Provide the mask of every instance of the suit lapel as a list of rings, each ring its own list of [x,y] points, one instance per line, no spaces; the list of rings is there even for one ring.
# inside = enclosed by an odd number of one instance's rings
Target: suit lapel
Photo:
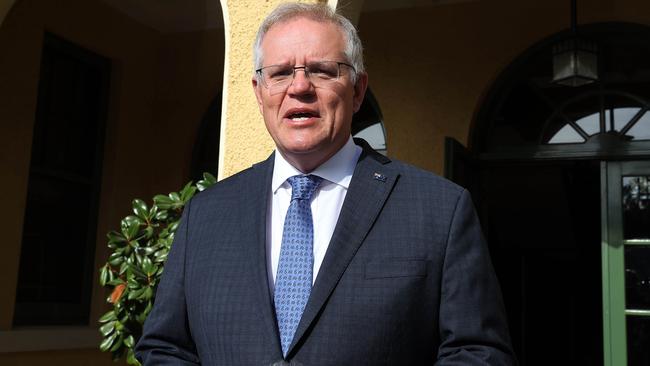
[[[255,293],[256,301],[259,306],[264,328],[268,335],[273,348],[278,351],[278,357],[281,357],[281,349],[277,324],[272,301],[268,284],[268,279],[266,245],[266,230],[269,192],[271,184],[273,169],[273,154],[265,161],[254,165],[252,177],[246,181],[246,187],[242,187],[242,192],[249,192],[242,195],[244,204],[242,211],[245,215],[252,213],[252,217],[242,218],[242,233],[252,233],[251,244],[246,246],[251,263],[250,267],[253,271],[253,279],[255,283],[252,289]]]
[[[329,297],[375,221],[391,191],[399,174],[388,166],[389,159],[373,151],[367,144],[362,143],[363,150],[356,167],[334,232],[308,301],[288,352],[289,355],[295,346],[305,334]]]

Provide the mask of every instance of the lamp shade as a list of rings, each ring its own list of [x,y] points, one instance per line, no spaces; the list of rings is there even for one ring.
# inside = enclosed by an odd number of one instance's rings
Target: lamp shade
[[[584,85],[598,80],[598,62],[597,47],[595,43],[581,38],[575,37],[562,41],[553,46],[553,83],[574,87]]]

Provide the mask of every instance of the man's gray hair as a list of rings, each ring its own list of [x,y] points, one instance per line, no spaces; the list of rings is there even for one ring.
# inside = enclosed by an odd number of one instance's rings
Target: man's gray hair
[[[255,70],[262,67],[263,57],[261,46],[262,40],[270,28],[276,24],[299,18],[305,18],[319,22],[328,22],[337,25],[341,31],[346,41],[346,48],[344,52],[348,62],[353,66],[357,74],[365,72],[363,61],[363,49],[361,41],[354,26],[348,19],[332,10],[327,4],[284,3],[280,5],[267,16],[261,24],[258,30],[254,45],[253,53]],[[356,82],[356,73],[353,79]]]

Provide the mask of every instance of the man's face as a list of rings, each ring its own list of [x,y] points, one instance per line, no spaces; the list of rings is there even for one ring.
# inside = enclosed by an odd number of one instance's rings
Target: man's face
[[[269,90],[253,77],[253,84],[259,107],[264,119],[265,124],[279,151],[288,161],[303,172],[308,172],[314,169],[334,155],[346,142],[351,133],[352,114],[360,108],[367,83],[367,76],[363,74],[358,75],[356,84],[352,83],[353,70],[341,65],[341,77],[325,87],[315,87],[302,69],[296,70],[294,80],[284,93],[271,94]],[[344,54],[345,44],[344,37],[336,25],[329,23],[322,23],[303,18],[297,18],[272,26],[264,37],[261,45],[263,66],[286,64],[300,66],[319,61],[335,61],[349,63]]]

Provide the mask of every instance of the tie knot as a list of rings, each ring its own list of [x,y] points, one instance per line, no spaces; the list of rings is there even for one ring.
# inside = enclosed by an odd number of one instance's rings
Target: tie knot
[[[292,193],[291,200],[298,199],[306,200],[310,200],[314,192],[315,192],[322,180],[322,178],[317,176],[311,175],[296,175],[298,176],[293,176],[287,179],[292,188]]]

